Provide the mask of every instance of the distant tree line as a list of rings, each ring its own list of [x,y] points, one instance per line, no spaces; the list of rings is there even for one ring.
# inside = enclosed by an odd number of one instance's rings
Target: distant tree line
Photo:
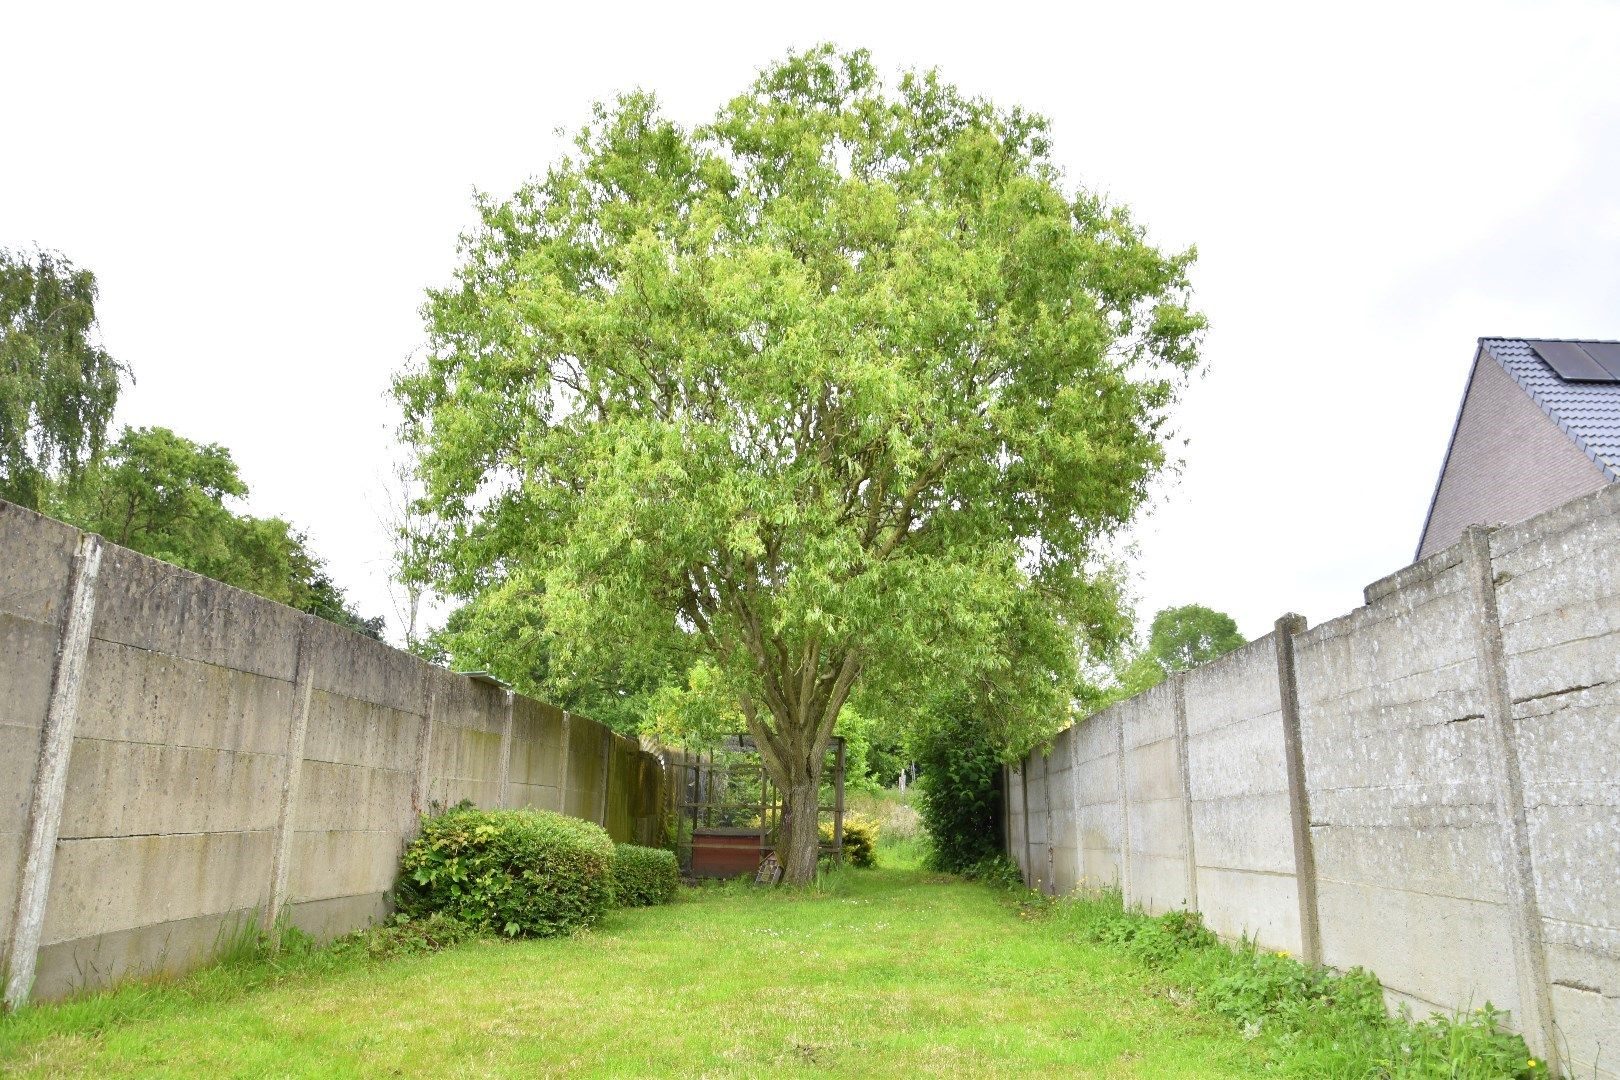
[[[250,494],[227,447],[195,442],[163,427],[125,428],[109,442],[108,431],[121,387],[132,373],[101,346],[97,332],[95,276],[55,252],[16,252],[0,248],[0,497],[101,535],[109,541],[318,616],[381,640],[383,619],[362,617],[352,608],[303,533],[281,517],[254,517],[238,509]]]

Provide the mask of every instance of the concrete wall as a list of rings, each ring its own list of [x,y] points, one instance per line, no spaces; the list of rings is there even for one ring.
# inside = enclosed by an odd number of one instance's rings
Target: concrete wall
[[[1512,527],[1470,530],[1459,543],[1368,587],[1365,606],[1314,629],[1287,615],[1274,633],[1070,728],[1008,773],[1008,842],[1028,881],[1052,892],[1113,886],[1148,912],[1194,907],[1225,937],[1244,935],[1337,968],[1363,966],[1377,972],[1391,998],[1427,1013],[1494,1005],[1507,1009],[1534,1049],[1579,1076],[1620,1077],[1620,486],[1610,486]]]
[[[658,841],[662,775],[655,757],[596,723],[441,669],[331,624],[115,546],[96,544],[68,526],[0,501],[0,867],[0,943],[4,943],[9,999],[54,998],[129,975],[186,970],[207,958],[232,927],[282,916],[322,938],[357,928],[386,912],[400,854],[425,809],[469,799],[480,806],[558,809],[602,823],[618,840]],[[87,617],[82,643],[69,641],[74,611]]]

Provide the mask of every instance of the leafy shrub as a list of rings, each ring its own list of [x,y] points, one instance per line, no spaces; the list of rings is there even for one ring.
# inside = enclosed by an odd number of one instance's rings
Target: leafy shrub
[[[638,907],[665,903],[672,899],[679,883],[679,871],[675,854],[670,851],[624,843],[620,843],[614,849],[613,874],[615,900],[622,906]]]
[[[334,940],[330,946],[336,956],[363,956],[372,960],[384,960],[402,956],[432,953],[482,936],[479,931],[440,912],[435,912],[419,919],[400,912],[384,923],[352,932]]]
[[[1502,1015],[1488,1005],[1475,1012],[1414,1021],[1406,1008],[1390,1016],[1376,975],[1358,968],[1343,973],[1303,964],[1284,951],[1261,950],[1251,940],[1234,947],[1223,946],[1194,912],[1177,911],[1156,917],[1125,911],[1117,891],[1095,899],[1078,899],[1065,904],[1065,914],[1086,938],[1117,949],[1186,989],[1201,1006],[1229,1019],[1251,1037],[1267,1036],[1273,1041],[1277,1063],[1284,1074],[1306,1076],[1382,1076],[1412,1078],[1546,1077],[1546,1064],[1529,1056],[1522,1037],[1502,1029]]]
[[[1004,855],[997,854],[982,859],[970,865],[959,868],[957,872],[969,880],[979,882],[1000,890],[1015,892],[1023,892],[1028,891],[1023,879],[1022,873],[1017,864]]]
[[[594,823],[546,811],[528,809],[483,811],[464,806],[424,818],[421,833],[403,856],[397,898],[400,911],[415,919],[438,913],[469,928],[512,936],[552,936],[595,924],[612,903],[614,845],[606,832]]]
[[[1193,950],[1208,948],[1218,943],[1216,936],[1205,927],[1198,912],[1176,910],[1151,918],[1121,911],[1108,913],[1094,922],[1090,930],[1091,940],[1114,946],[1138,961],[1152,967],[1165,967]]]
[[[959,873],[1001,853],[1001,796],[1000,789],[1001,761],[984,725],[965,715],[942,718],[917,738],[913,751],[922,771],[918,783],[918,809],[931,841],[931,861],[937,869]]]
[[[845,861],[856,867],[869,868],[875,864],[875,852],[879,831],[878,823],[874,820],[857,814],[846,814],[843,824],[842,842]]]
[[[847,813],[843,820],[842,851],[845,863],[856,867],[869,868],[875,865],[875,853],[879,827],[875,820],[858,814]],[[819,829],[822,842],[829,845],[834,842],[834,825],[830,822],[822,822]]]

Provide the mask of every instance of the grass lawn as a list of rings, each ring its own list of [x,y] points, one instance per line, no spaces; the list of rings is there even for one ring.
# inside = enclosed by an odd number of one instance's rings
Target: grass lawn
[[[740,887],[688,890],[670,907],[615,912],[594,932],[563,940],[471,943],[431,955],[383,961],[304,962],[283,973],[222,968],[174,984],[132,988],[0,1019],[0,1068],[9,1076],[755,1076],[780,1072],[843,1075],[1069,1075],[1184,1077],[1248,1076],[1262,1068],[1261,1050],[1226,1023],[1181,1004],[1137,964],[1066,933],[1061,922],[1030,918],[992,889],[907,868],[836,872],[818,889],[797,893]]]

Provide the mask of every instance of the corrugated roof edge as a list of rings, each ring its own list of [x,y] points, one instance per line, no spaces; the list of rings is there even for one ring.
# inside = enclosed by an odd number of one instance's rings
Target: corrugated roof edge
[[[1620,473],[1600,456],[1571,427],[1531,386],[1527,385],[1509,365],[1491,349],[1490,343],[1513,341],[1527,344],[1532,341],[1590,341],[1606,343],[1614,343],[1601,339],[1572,339],[1489,337],[1480,337],[1479,348],[1490,356],[1566,435],[1603,473],[1610,482],[1620,482]],[[1464,401],[1468,394],[1465,388]],[[1459,406],[1459,420],[1462,411]]]

